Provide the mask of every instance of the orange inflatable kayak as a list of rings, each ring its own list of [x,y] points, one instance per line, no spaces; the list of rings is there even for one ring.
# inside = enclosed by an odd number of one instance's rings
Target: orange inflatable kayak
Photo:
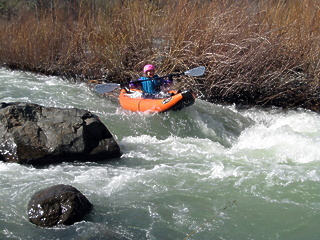
[[[195,101],[195,94],[190,90],[180,92],[174,91],[170,91],[172,96],[167,97],[163,98],[143,98],[141,90],[131,89],[129,91],[125,89],[121,89],[119,99],[121,107],[124,109],[132,111],[146,112],[157,113],[169,111],[176,111],[189,106],[193,105]]]

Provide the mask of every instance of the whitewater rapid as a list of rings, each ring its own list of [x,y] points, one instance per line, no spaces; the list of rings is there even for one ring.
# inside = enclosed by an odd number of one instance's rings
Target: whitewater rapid
[[[161,114],[132,113],[121,109],[117,101],[110,97],[104,97],[89,89],[86,85],[67,80],[24,72],[0,69],[0,102],[13,102],[22,101],[36,103],[44,106],[70,108],[76,107],[88,110],[98,115],[112,133],[119,144],[123,153],[121,158],[96,163],[84,162],[65,163],[37,168],[29,166],[0,162],[0,186],[1,190],[0,217],[0,239],[106,239],[111,234],[130,239],[197,239],[201,240],[222,239],[318,239],[320,215],[320,173],[320,116],[316,113],[304,110],[283,110],[275,108],[266,110],[256,108],[240,110],[232,106],[215,105],[198,99],[194,105],[179,112],[172,112]],[[53,228],[40,228],[29,223],[27,218],[26,207],[31,196],[35,191],[60,183],[72,185],[81,191],[94,205],[94,209],[83,221],[72,226],[64,226]]]

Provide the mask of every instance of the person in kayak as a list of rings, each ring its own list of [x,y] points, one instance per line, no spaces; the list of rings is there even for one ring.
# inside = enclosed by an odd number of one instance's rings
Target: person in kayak
[[[144,66],[143,71],[145,75],[145,76],[139,78],[138,81],[134,81],[130,83],[130,87],[133,88],[141,89],[143,92],[143,96],[146,98],[155,98],[159,97],[162,98],[164,94],[161,91],[161,87],[167,88],[168,87],[172,84],[172,78],[170,77],[167,79],[162,78],[155,74],[156,70],[155,66],[150,64],[148,64]]]

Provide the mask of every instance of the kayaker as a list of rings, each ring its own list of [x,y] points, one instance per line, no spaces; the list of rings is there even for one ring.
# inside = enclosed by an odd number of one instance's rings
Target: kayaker
[[[155,74],[156,70],[155,66],[151,64],[146,64],[143,69],[143,74],[144,72],[145,76],[139,78],[138,81],[133,81],[130,85],[131,88],[137,88],[142,90],[143,92],[143,96],[146,98],[150,98],[163,97],[164,93],[161,92],[161,87],[169,87],[172,83],[172,78],[170,77],[167,79],[162,78]]]

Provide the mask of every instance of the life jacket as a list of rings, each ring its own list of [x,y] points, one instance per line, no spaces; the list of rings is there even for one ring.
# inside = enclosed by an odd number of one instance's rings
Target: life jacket
[[[145,93],[150,94],[155,94],[159,92],[160,92],[160,88],[162,81],[162,79],[161,78],[157,78],[160,76],[156,75],[153,77],[157,79],[155,79],[146,77],[140,77],[139,80],[144,80],[151,79],[148,81],[142,81],[141,83],[142,89]]]

